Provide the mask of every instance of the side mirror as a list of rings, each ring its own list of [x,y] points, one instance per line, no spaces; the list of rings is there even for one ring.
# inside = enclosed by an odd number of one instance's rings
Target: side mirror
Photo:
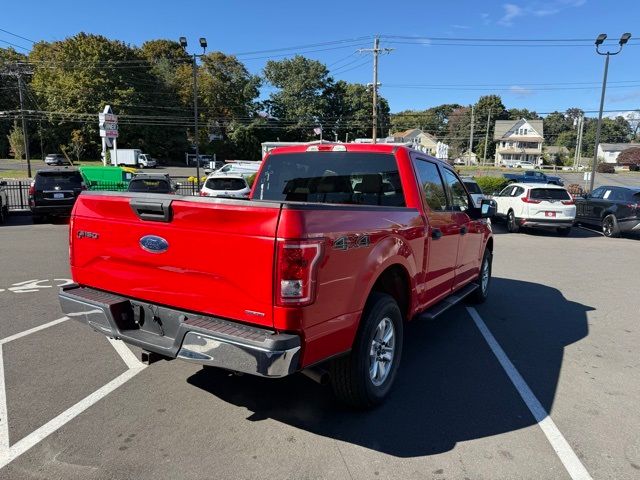
[[[481,218],[490,218],[496,215],[497,205],[495,201],[491,199],[481,199],[480,213]]]

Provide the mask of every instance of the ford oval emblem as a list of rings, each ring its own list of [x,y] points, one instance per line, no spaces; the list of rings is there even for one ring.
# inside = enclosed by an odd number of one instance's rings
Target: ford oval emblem
[[[153,253],[163,253],[168,249],[169,245],[167,241],[163,238],[158,236],[152,235],[146,235],[140,239],[139,243],[142,249],[148,252]]]

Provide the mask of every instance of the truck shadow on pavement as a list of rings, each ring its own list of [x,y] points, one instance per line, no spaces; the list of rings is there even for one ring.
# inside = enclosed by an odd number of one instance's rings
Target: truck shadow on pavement
[[[457,443],[518,430],[536,423],[464,307],[456,307],[434,322],[413,322],[406,327],[403,358],[392,394],[382,406],[370,411],[353,411],[342,406],[333,398],[330,387],[322,387],[299,374],[280,380],[271,380],[250,376],[235,376],[220,370],[202,370],[187,379],[190,384],[209,392],[223,401],[249,410],[248,422],[273,419],[309,432],[403,458],[436,454],[452,450]],[[565,299],[557,289],[537,284],[494,277],[490,299],[477,310],[547,412],[551,411],[566,347],[588,336],[587,312],[593,308]]]

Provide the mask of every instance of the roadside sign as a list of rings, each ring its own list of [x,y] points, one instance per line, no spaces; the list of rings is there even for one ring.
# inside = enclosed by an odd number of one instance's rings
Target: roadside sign
[[[102,130],[118,130],[118,125],[117,123],[107,122],[103,122],[105,123],[100,123],[99,128]]]
[[[590,172],[584,172],[583,177],[583,179],[586,183],[586,181],[590,181],[591,179],[592,172],[588,171]]]
[[[118,136],[118,130],[102,130],[101,128],[100,132],[100,136],[102,137],[111,138],[117,138]]]

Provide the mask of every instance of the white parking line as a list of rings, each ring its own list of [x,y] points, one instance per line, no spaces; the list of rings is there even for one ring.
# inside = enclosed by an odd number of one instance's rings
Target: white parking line
[[[0,346],[7,343],[29,335],[31,334],[59,324],[69,319],[69,317],[65,316],[60,318],[33,328],[10,336],[0,340]]]
[[[147,367],[141,363],[139,367],[127,370],[119,376],[68,409],[47,423],[5,450],[0,452],[0,469],[30,449],[38,443],[76,417],[110,393],[125,383]]]
[[[144,365],[126,345],[124,342],[107,337],[108,340],[125,363],[129,369],[133,369],[142,367]]]
[[[7,407],[5,382],[4,367],[2,352],[2,346],[0,343],[0,458],[8,451],[9,447],[8,411]]]
[[[590,475],[544,408],[506,354],[488,328],[474,307],[467,307],[468,312],[479,330],[520,395],[553,448],[562,463],[573,480],[593,480]]]

